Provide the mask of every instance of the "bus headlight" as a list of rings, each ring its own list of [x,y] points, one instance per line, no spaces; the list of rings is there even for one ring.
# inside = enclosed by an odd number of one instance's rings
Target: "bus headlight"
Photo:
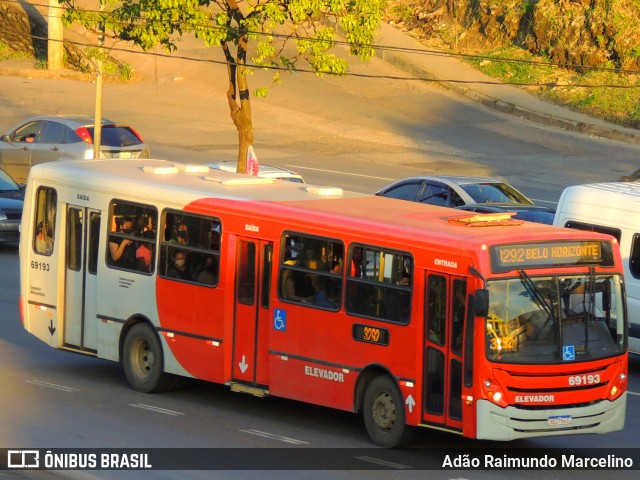
[[[625,372],[622,372],[614,382],[613,386],[611,388],[609,395],[609,399],[612,400],[616,399],[620,395],[626,390],[626,385],[627,376]]]
[[[501,407],[506,407],[507,405],[503,398],[504,396],[499,386],[487,378],[483,383],[485,390],[485,397],[495,404]]]

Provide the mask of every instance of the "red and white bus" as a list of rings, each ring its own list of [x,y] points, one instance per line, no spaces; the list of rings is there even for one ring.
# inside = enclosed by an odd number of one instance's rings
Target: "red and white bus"
[[[29,175],[21,234],[21,315],[25,329],[51,346],[122,363],[129,384],[141,393],[168,389],[179,375],[228,385],[234,391],[283,397],[362,414],[369,436],[377,445],[393,447],[408,443],[416,426],[436,428],[474,438],[504,440],[538,436],[608,432],[623,429],[627,394],[627,327],[622,269],[617,242],[610,236],[519,221],[503,215],[481,215],[316,186],[245,176],[199,166],[149,160],[58,161],[35,166]]]

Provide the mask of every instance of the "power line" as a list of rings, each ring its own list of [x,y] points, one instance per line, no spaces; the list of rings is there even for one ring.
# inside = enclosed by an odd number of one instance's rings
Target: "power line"
[[[368,47],[380,51],[389,51],[412,54],[434,56],[441,56],[479,61],[489,61],[497,63],[516,64],[521,64],[539,67],[561,68],[571,70],[602,72],[633,75],[640,74],[640,70],[626,69],[619,69],[610,67],[588,66],[583,66],[564,63],[557,63],[546,61],[496,57],[488,55],[457,53],[459,52],[446,52],[422,48],[399,47],[379,44],[361,44],[338,40],[332,40],[333,45],[345,46]],[[286,40],[293,37],[289,34],[269,33],[258,31],[247,31],[248,35],[263,36],[269,36]],[[232,29],[224,26],[214,25],[195,24],[193,25],[216,30],[227,31]],[[98,10],[82,9],[75,10],[88,13],[104,14],[108,16],[109,12],[102,12]],[[325,40],[296,35],[296,38],[308,41],[324,42]],[[160,20],[137,17],[138,21],[149,23],[156,23]],[[20,4],[22,0],[5,0],[6,3],[13,3]],[[32,6],[49,8],[48,5],[31,3]],[[52,7],[54,8],[68,10],[62,6]],[[513,85],[521,85],[517,83],[509,83]],[[524,83],[523,85],[538,85]]]
[[[436,79],[432,78],[371,74],[348,72],[338,74],[330,71],[320,71],[298,68],[293,69],[271,65],[247,64],[234,64],[237,66],[258,69],[278,71],[285,71],[293,73],[303,73],[362,78],[408,81],[418,81],[432,83],[475,84],[505,86],[540,87],[546,87],[550,88],[558,86],[555,82],[538,83],[526,82],[512,82],[508,83],[497,81],[466,80],[454,79]],[[140,55],[149,55],[155,57],[224,65],[228,65],[228,62],[222,60],[206,59],[170,54],[142,51],[136,51],[124,48],[108,47],[99,44],[85,43],[67,40],[50,40],[45,37],[34,35],[27,36],[37,40],[44,40],[68,43],[73,45]],[[587,88],[605,88],[628,89],[640,88],[640,86],[609,84],[594,85],[590,84],[569,84],[562,87]]]
[[[257,69],[277,71],[284,71],[292,73],[307,73],[317,75],[347,76],[359,78],[410,81],[419,81],[431,83],[470,84],[505,86],[534,87],[544,87],[551,88],[559,86],[554,82],[509,82],[482,80],[438,79],[433,78],[370,74],[349,72],[337,73],[330,71],[319,71],[311,69],[297,68],[290,68],[273,65],[251,64],[235,64],[236,66]],[[166,58],[213,64],[228,65],[227,61],[191,57],[179,55],[145,51],[138,51],[113,46],[107,47],[98,43],[86,43],[68,40],[58,40],[32,34],[26,34],[30,38],[36,40],[58,42],[88,48],[122,52],[140,55],[147,55],[160,58]],[[604,84],[597,85],[573,83],[562,87],[583,88],[602,88],[631,89],[640,88],[640,86],[634,85]],[[436,54],[446,56],[451,56],[442,52],[414,49],[407,49],[399,47],[384,47],[390,50],[418,53]],[[11,32],[4,32],[9,36],[19,36]],[[349,45],[347,41],[342,43]]]

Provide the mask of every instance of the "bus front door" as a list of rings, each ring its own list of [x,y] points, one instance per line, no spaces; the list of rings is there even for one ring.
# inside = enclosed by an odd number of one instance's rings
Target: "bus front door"
[[[463,339],[466,305],[466,279],[447,275],[427,273],[426,290],[425,340],[424,365],[423,421],[429,424],[441,426],[458,431],[462,430],[462,381]]]
[[[65,347],[95,353],[97,349],[97,330],[96,309],[97,293],[96,278],[97,258],[100,224],[100,212],[81,206],[69,205],[66,212],[65,245],[65,298],[64,321],[64,341]]]
[[[257,387],[267,386],[268,382],[267,358],[268,360],[267,342],[269,319],[269,284],[272,260],[273,244],[262,240],[245,238],[237,238],[237,244],[234,321],[233,357],[233,381]]]

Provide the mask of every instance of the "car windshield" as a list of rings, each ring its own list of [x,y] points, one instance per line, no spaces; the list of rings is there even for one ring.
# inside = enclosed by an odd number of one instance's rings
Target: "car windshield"
[[[7,174],[2,170],[0,170],[0,191],[15,191],[20,189],[14,180]]]
[[[467,194],[471,196],[476,203],[508,203],[533,204],[528,198],[506,183],[480,183],[478,184],[469,184],[461,185],[461,187]]]
[[[140,145],[142,142],[134,132],[128,127],[114,126],[104,125],[101,130],[101,145],[111,147],[124,147]],[[93,140],[94,132],[94,127],[89,127],[87,128]]]
[[[622,295],[622,281],[618,276],[604,275],[554,276],[530,277],[522,271],[519,278],[487,281],[490,301],[486,324],[485,341],[487,358],[495,362],[521,364],[548,364],[574,362],[604,358],[620,354],[626,347],[624,342],[625,322]]]

